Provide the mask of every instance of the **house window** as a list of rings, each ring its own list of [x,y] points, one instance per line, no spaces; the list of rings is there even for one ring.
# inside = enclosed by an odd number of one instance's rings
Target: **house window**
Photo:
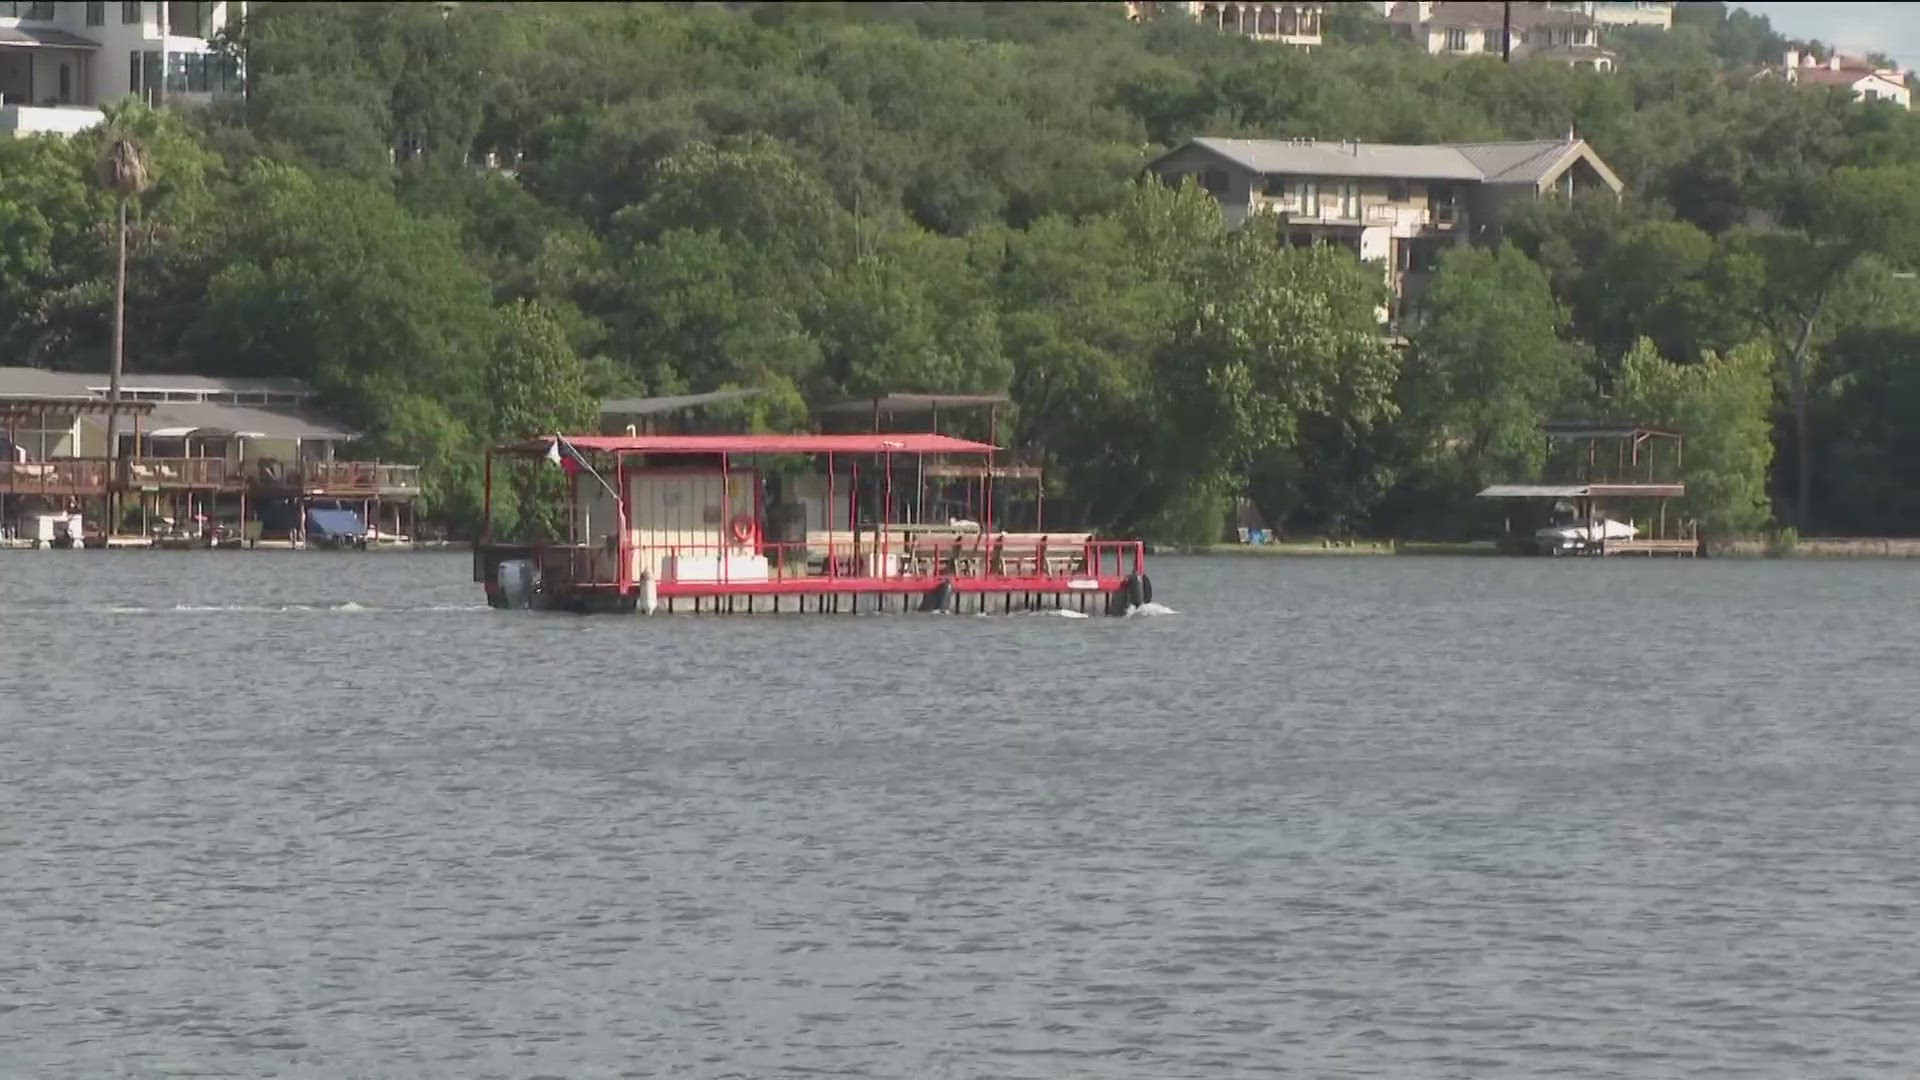
[[[1269,197],[1283,198],[1287,192],[1288,180],[1284,175],[1274,174],[1269,174],[1264,177],[1263,188],[1263,194]]]
[[[123,24],[131,25],[143,23],[144,19],[142,10],[143,4],[134,0],[123,0],[121,5]]]
[[[1387,188],[1387,197],[1390,202],[1406,202],[1410,200],[1409,186],[1406,181],[1397,179],[1388,181]]]
[[[1226,169],[1206,169],[1201,175],[1200,180],[1202,188],[1214,196],[1219,197],[1225,195],[1229,189],[1230,183]]]
[[[90,27],[103,26],[106,20],[105,10],[106,6],[105,0],[90,0],[85,6],[85,25]]]
[[[72,103],[72,85],[70,65],[64,63],[59,66],[58,73],[58,93],[61,103]]]
[[[1359,187],[1357,183],[1348,182],[1340,185],[1339,189],[1340,211],[1340,218],[1347,220],[1356,220],[1360,217],[1359,202]]]
[[[186,37],[204,37],[212,25],[213,5],[205,0],[172,0],[168,5],[169,34]]]
[[[161,60],[159,51],[137,51],[130,51],[129,92],[151,101],[161,82]]]
[[[1319,189],[1316,181],[1301,181],[1297,188],[1297,201],[1300,214],[1307,217],[1316,217],[1320,216]]]
[[[1467,30],[1458,28],[1451,28],[1446,31],[1445,38],[1445,50],[1455,52],[1464,52],[1467,48]]]
[[[44,21],[52,21],[55,17],[55,5],[51,2],[33,2],[26,5],[24,18],[29,20]]]

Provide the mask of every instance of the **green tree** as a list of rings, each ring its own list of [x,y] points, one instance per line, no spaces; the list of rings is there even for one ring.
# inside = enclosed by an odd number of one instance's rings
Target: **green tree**
[[[249,171],[220,241],[234,259],[212,279],[205,305],[186,337],[209,372],[297,377],[311,381],[347,419],[366,432],[364,451],[376,456],[424,461],[423,484],[431,500],[451,512],[470,514],[478,475],[457,463],[470,452],[489,412],[478,358],[487,356],[495,323],[487,285],[464,260],[456,234],[446,224],[410,216],[387,192],[358,181],[315,179],[288,165],[260,165]]]
[[[1243,493],[1258,461],[1297,444],[1305,417],[1336,417],[1362,431],[1392,414],[1397,358],[1381,336],[1377,313],[1386,298],[1383,280],[1349,253],[1332,247],[1292,248],[1281,245],[1277,226],[1264,221],[1248,226],[1203,260],[1189,294],[1195,307],[1155,358],[1155,378],[1161,399],[1158,461],[1163,501],[1150,526],[1156,532],[1191,540],[1217,540],[1233,498]]]
[[[1773,356],[1762,341],[1742,345],[1723,355],[1710,353],[1697,363],[1677,364],[1662,358],[1652,340],[1642,337],[1625,356],[1611,407],[1618,419],[1677,431],[1685,439],[1681,478],[1687,486],[1685,509],[1707,534],[1736,535],[1754,532],[1768,522],[1772,511],[1766,488],[1773,452],[1771,429]]]
[[[1410,480],[1443,504],[1461,507],[1485,482],[1530,477],[1543,463],[1539,426],[1557,411],[1592,393],[1582,378],[1579,354],[1558,336],[1564,314],[1553,298],[1545,273],[1511,245],[1492,250],[1460,248],[1444,255],[1424,302],[1430,313],[1412,335],[1412,352],[1398,397],[1405,420]]]

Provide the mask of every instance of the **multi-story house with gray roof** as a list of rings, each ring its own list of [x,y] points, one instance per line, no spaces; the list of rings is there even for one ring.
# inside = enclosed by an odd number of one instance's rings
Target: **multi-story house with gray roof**
[[[1449,245],[1497,239],[1502,220],[1513,204],[1553,194],[1569,195],[1588,190],[1622,191],[1623,183],[1589,146],[1571,134],[1564,140],[1403,145],[1305,140],[1195,139],[1149,163],[1148,172],[1174,184],[1191,179],[1220,202],[1228,224],[1235,228],[1261,213],[1280,217],[1290,243],[1337,243],[1382,266],[1396,303],[1392,316],[1403,315],[1441,252]]]

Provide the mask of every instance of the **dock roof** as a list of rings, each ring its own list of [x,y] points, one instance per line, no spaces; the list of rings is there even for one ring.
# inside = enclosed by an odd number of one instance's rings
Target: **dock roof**
[[[1579,484],[1500,484],[1492,485],[1479,492],[1477,497],[1493,499],[1563,499],[1601,497],[1625,498],[1648,497],[1684,497],[1686,486],[1682,483],[1606,483]]]
[[[936,411],[942,407],[957,408],[1004,405],[1011,402],[1010,395],[1003,393],[888,393],[868,397],[847,399],[819,405],[813,410],[821,415],[879,413],[887,415],[902,413],[922,413]]]
[[[580,450],[620,454],[825,454],[832,453],[865,454],[907,453],[920,454],[988,454],[998,449],[994,445],[931,433],[883,433],[877,434],[627,435],[564,435],[566,443]],[[543,436],[497,447],[495,451],[504,454],[541,455],[548,452],[553,437]]]
[[[755,398],[764,395],[765,391],[757,388],[735,388],[700,393],[642,398],[615,398],[603,400],[599,408],[603,416],[647,416],[664,414],[711,405]]]

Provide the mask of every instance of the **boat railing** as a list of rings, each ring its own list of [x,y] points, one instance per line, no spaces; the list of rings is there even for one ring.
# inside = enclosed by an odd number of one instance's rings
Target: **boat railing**
[[[741,584],[794,579],[864,581],[888,580],[937,582],[943,578],[1040,582],[1122,577],[1145,572],[1145,544],[1136,540],[1095,541],[1082,534],[1056,535],[1002,534],[954,538],[864,534],[857,542],[650,543],[627,546],[625,554],[631,560],[627,585],[646,572],[659,581]],[[488,566],[508,556],[536,561],[544,584],[559,589],[603,589],[621,586],[620,555],[610,538],[598,544],[483,545],[476,551],[476,578],[485,580]]]
[[[941,537],[862,534],[859,539],[777,543],[684,543],[642,544],[631,548],[637,573],[651,572],[660,580],[732,583],[799,578],[840,580],[976,578],[994,580],[1047,580],[1092,577],[1121,577],[1145,572],[1145,544],[1134,540],[1097,541],[1080,534],[1063,536],[1006,534]]]
[[[617,586],[619,582],[618,555],[611,545],[571,545],[539,545],[534,551],[543,584],[560,589],[572,589]]]

